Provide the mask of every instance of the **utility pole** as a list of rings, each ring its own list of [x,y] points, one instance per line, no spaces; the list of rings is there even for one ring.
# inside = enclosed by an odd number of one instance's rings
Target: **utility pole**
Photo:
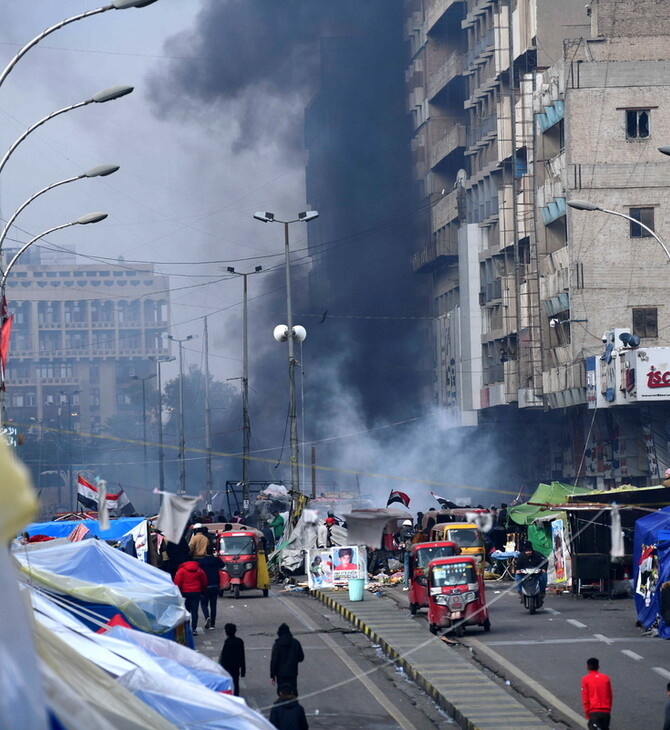
[[[131,376],[131,379],[140,381],[142,385],[142,402],[143,424],[143,464],[144,482],[145,488],[148,482],[147,461],[148,463],[147,449],[147,422],[146,399],[146,381],[157,376],[153,373],[144,377],[142,377],[137,375]]]
[[[212,449],[211,420],[211,414],[209,384],[208,345],[208,318],[206,314],[204,317],[204,347],[205,355],[204,359],[205,371],[205,383],[204,387],[205,403],[205,440],[206,460],[205,464],[206,468],[206,509],[211,510],[211,497],[213,485],[211,453]]]
[[[178,455],[179,467],[179,484],[180,486],[178,494],[186,494],[185,452],[185,436],[184,413],[184,389],[183,358],[183,343],[193,339],[193,335],[190,335],[185,338],[181,339],[176,338],[168,334],[168,339],[178,343],[179,347],[179,391],[180,425]]]
[[[159,491],[163,492],[165,487],[164,470],[164,449],[163,426],[162,418],[163,414],[162,380],[161,375],[161,363],[172,362],[177,358],[171,356],[159,357],[155,356],[150,358],[157,366],[158,405],[158,431],[159,453]],[[163,499],[160,497],[159,502]]]
[[[250,446],[249,388],[249,381],[248,366],[249,362],[248,351],[248,276],[262,271],[262,266],[255,266],[254,272],[238,272],[232,267],[227,267],[227,272],[241,276],[243,280],[243,366],[242,389],[243,423],[243,450],[242,477],[243,509],[246,513],[250,507],[249,470]]]

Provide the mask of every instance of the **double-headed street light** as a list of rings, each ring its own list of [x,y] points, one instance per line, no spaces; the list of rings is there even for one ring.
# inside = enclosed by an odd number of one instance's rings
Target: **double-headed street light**
[[[289,412],[291,463],[291,476],[292,488],[296,493],[300,493],[298,438],[295,375],[294,339],[300,342],[304,341],[306,334],[305,328],[301,326],[294,326],[292,319],[292,307],[290,265],[289,224],[301,222],[306,223],[318,217],[318,211],[306,211],[298,214],[297,219],[285,221],[277,219],[273,213],[267,212],[255,212],[253,218],[265,223],[271,223],[276,222],[284,225],[285,256],[286,294],[287,300],[287,324],[275,327],[274,336],[277,341],[288,341],[289,401]]]
[[[189,335],[185,338],[180,339],[168,334],[168,339],[178,343],[179,347],[179,381],[180,425],[179,444],[178,451],[180,487],[178,494],[186,494],[185,454],[185,435],[184,412],[184,389],[183,358],[183,343],[193,339],[194,335]]]
[[[248,276],[262,272],[262,266],[258,265],[250,272],[237,272],[233,266],[226,267],[228,272],[243,277],[243,368],[242,387],[243,425],[243,456],[242,473],[243,511],[248,512],[250,505],[249,480],[250,434],[249,401],[248,351],[248,289],[247,282]]]
[[[157,0],[112,0],[111,4],[103,7],[78,14],[65,19],[47,28],[34,38],[24,45],[10,61],[0,75],[0,86],[1,86],[18,61],[25,55],[25,53],[50,34],[71,23],[111,10],[121,10],[135,7],[140,8],[151,4]]]
[[[631,216],[621,212],[604,208],[588,201],[576,199],[567,202],[567,205],[577,210],[590,212],[594,211],[598,211],[624,218],[638,225],[657,241],[662,248],[668,261],[670,261],[670,252],[667,246],[654,230],[637,219]],[[670,147],[668,153],[670,155]]]
[[[162,386],[161,369],[161,364],[174,361],[176,358],[172,356],[153,356],[149,359],[157,364],[158,408],[158,431],[159,453],[159,491],[163,493],[165,484],[164,475],[164,454],[163,431],[163,424],[162,420],[163,414]]]

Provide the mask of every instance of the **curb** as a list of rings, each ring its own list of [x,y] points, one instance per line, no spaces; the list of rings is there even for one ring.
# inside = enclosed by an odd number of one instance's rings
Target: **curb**
[[[436,704],[448,713],[459,726],[465,730],[483,730],[480,726],[474,723],[467,717],[448,699],[444,693],[440,690],[393,647],[350,610],[322,591],[317,589],[308,589],[308,593],[333,611],[339,614],[376,644],[380,646],[386,655],[405,671],[408,677],[433,699]],[[538,726],[542,722],[538,720]]]

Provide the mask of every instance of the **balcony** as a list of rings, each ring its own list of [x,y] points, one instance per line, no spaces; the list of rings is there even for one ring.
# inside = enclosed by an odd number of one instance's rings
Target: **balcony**
[[[480,37],[470,49],[466,52],[465,57],[466,66],[470,67],[481,57],[494,51],[495,47],[495,38],[494,29],[490,28],[484,35]]]
[[[481,119],[478,124],[472,124],[467,133],[467,147],[470,148],[478,144],[487,136],[497,134],[497,115],[493,113]]]
[[[426,94],[427,98],[431,100],[450,82],[455,78],[462,76],[464,67],[463,60],[463,55],[460,51],[456,51],[449,56],[444,63],[440,66],[429,76],[427,85]]]
[[[449,130],[444,132],[442,136],[434,140],[431,148],[430,163],[432,169],[449,155],[460,147],[465,148],[466,144],[466,127],[462,124],[453,124]]]
[[[432,207],[432,232],[435,233],[452,221],[465,217],[465,196],[463,188],[458,188],[444,196],[439,195],[431,196],[431,203],[434,196],[437,200]]]
[[[430,32],[437,23],[450,8],[458,3],[462,2],[462,0],[432,0],[427,8],[425,18],[425,29],[427,33]]]
[[[412,256],[411,262],[414,273],[429,273],[435,270],[441,266],[454,260],[458,255],[458,243],[456,230],[450,236],[437,238]]]

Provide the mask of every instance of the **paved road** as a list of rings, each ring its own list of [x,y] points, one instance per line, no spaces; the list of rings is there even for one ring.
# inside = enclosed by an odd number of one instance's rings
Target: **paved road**
[[[543,609],[532,617],[523,608],[509,583],[487,582],[487,599],[489,603],[492,629],[489,635],[475,629],[468,630],[465,640],[479,661],[525,694],[542,698],[551,695],[581,715],[579,684],[588,657],[595,656],[600,659],[602,670],[611,676],[614,691],[613,728],[637,729],[662,727],[663,710],[666,700],[665,688],[670,678],[670,643],[660,639],[641,636],[641,630],[635,626],[636,617],[633,599],[598,600],[565,595],[548,595]],[[393,590],[395,599],[404,604],[407,595]],[[567,718],[571,727],[581,726]]]
[[[238,602],[226,596],[219,599],[216,631],[201,631],[196,640],[196,648],[216,660],[224,639],[223,624],[229,621],[237,624],[239,636],[246,642],[247,677],[241,681],[241,693],[250,705],[267,716],[277,694],[269,679],[270,650],[279,624],[286,621],[303,645],[306,658],[301,666],[298,681],[300,700],[306,711],[310,728],[328,728],[332,730],[352,728],[388,729],[399,728],[454,728],[454,724],[436,707],[434,703],[400,672],[361,634],[352,630],[350,625],[302,591],[288,592],[274,589],[266,600],[255,592],[244,595]]]

